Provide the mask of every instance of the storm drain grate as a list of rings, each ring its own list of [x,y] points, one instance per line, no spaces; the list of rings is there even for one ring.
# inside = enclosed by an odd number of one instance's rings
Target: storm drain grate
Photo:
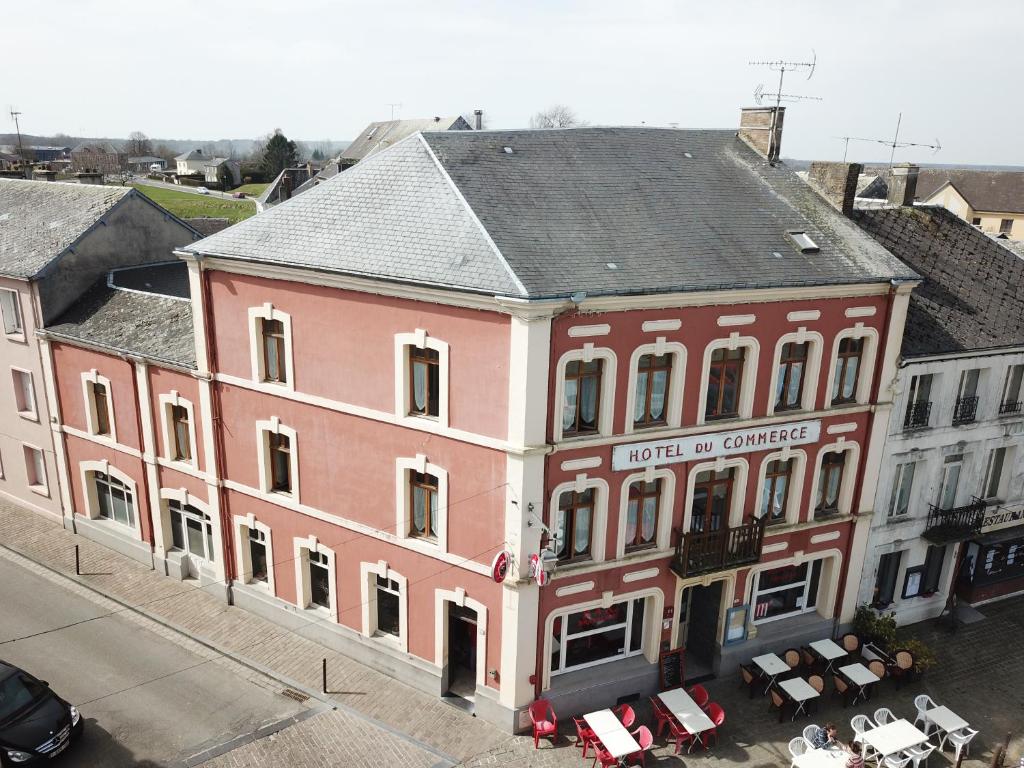
[[[281,691],[282,695],[296,701],[296,702],[303,703],[309,700],[310,696],[290,688],[286,688]]]

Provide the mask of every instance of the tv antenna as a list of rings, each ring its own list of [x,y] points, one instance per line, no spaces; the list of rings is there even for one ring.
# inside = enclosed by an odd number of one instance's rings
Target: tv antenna
[[[16,130],[18,141],[19,156],[23,164],[25,161],[25,157],[22,145],[22,140],[20,132],[19,116],[23,113],[16,111],[11,105],[10,110],[10,114],[16,126]]]
[[[391,109],[391,118],[392,122],[395,118],[396,107],[399,111],[403,107],[402,103],[389,103],[387,104]]]
[[[779,82],[775,93],[764,93],[764,85],[760,85],[755,89],[754,96],[758,104],[762,104],[765,99],[774,99],[776,107],[780,106],[783,101],[822,100],[822,98],[783,93],[783,87],[784,77],[787,72],[800,71],[807,71],[806,80],[810,80],[814,73],[816,66],[816,53],[812,48],[812,57],[811,61],[761,60],[747,62],[752,66],[763,66],[779,73]]]
[[[850,136],[835,137],[844,141],[844,154],[843,159],[845,162],[847,155],[850,140],[880,144],[890,147],[889,169],[893,166],[894,155],[897,148],[918,147],[927,148],[933,150],[933,155],[941,150],[941,143],[937,137],[933,144],[904,141],[899,141],[899,133],[901,125],[902,113],[899,113],[895,132],[892,139],[878,139]]]

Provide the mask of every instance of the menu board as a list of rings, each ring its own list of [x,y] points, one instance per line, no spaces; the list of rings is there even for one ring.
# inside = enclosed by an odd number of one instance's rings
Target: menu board
[[[680,687],[684,684],[684,648],[680,647],[675,649],[662,651],[659,656],[660,686],[662,691]]]

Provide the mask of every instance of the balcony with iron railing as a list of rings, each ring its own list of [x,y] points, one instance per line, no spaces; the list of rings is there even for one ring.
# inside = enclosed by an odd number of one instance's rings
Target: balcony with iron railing
[[[903,429],[908,430],[926,428],[929,423],[932,404],[930,401],[916,401],[909,404],[906,411]]]
[[[967,539],[979,533],[985,518],[986,502],[974,496],[969,504],[947,509],[942,509],[935,505],[930,505],[923,537],[936,544],[940,544]]]
[[[999,409],[999,415],[1006,415],[1017,414],[1021,412],[1024,405],[1021,401],[1017,400],[1018,401],[1005,401],[1000,404]]]
[[[967,424],[975,422],[976,418],[979,400],[979,396],[970,396],[957,398],[953,413],[952,424],[955,426]]]
[[[766,522],[764,518],[751,517],[750,521],[739,526],[683,533],[676,529],[677,541],[674,554],[670,566],[677,575],[684,578],[756,563],[760,560]]]

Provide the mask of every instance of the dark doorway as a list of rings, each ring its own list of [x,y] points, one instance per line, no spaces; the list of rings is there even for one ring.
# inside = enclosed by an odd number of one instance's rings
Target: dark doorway
[[[475,611],[449,603],[448,624],[448,660],[446,696],[454,696],[472,702],[475,696],[477,661],[477,616]]]
[[[707,586],[691,586],[684,590],[681,601],[681,623],[680,636],[686,649],[686,677],[688,682],[697,678],[704,679],[713,676],[714,665],[718,634],[718,627],[723,581],[718,579]]]

